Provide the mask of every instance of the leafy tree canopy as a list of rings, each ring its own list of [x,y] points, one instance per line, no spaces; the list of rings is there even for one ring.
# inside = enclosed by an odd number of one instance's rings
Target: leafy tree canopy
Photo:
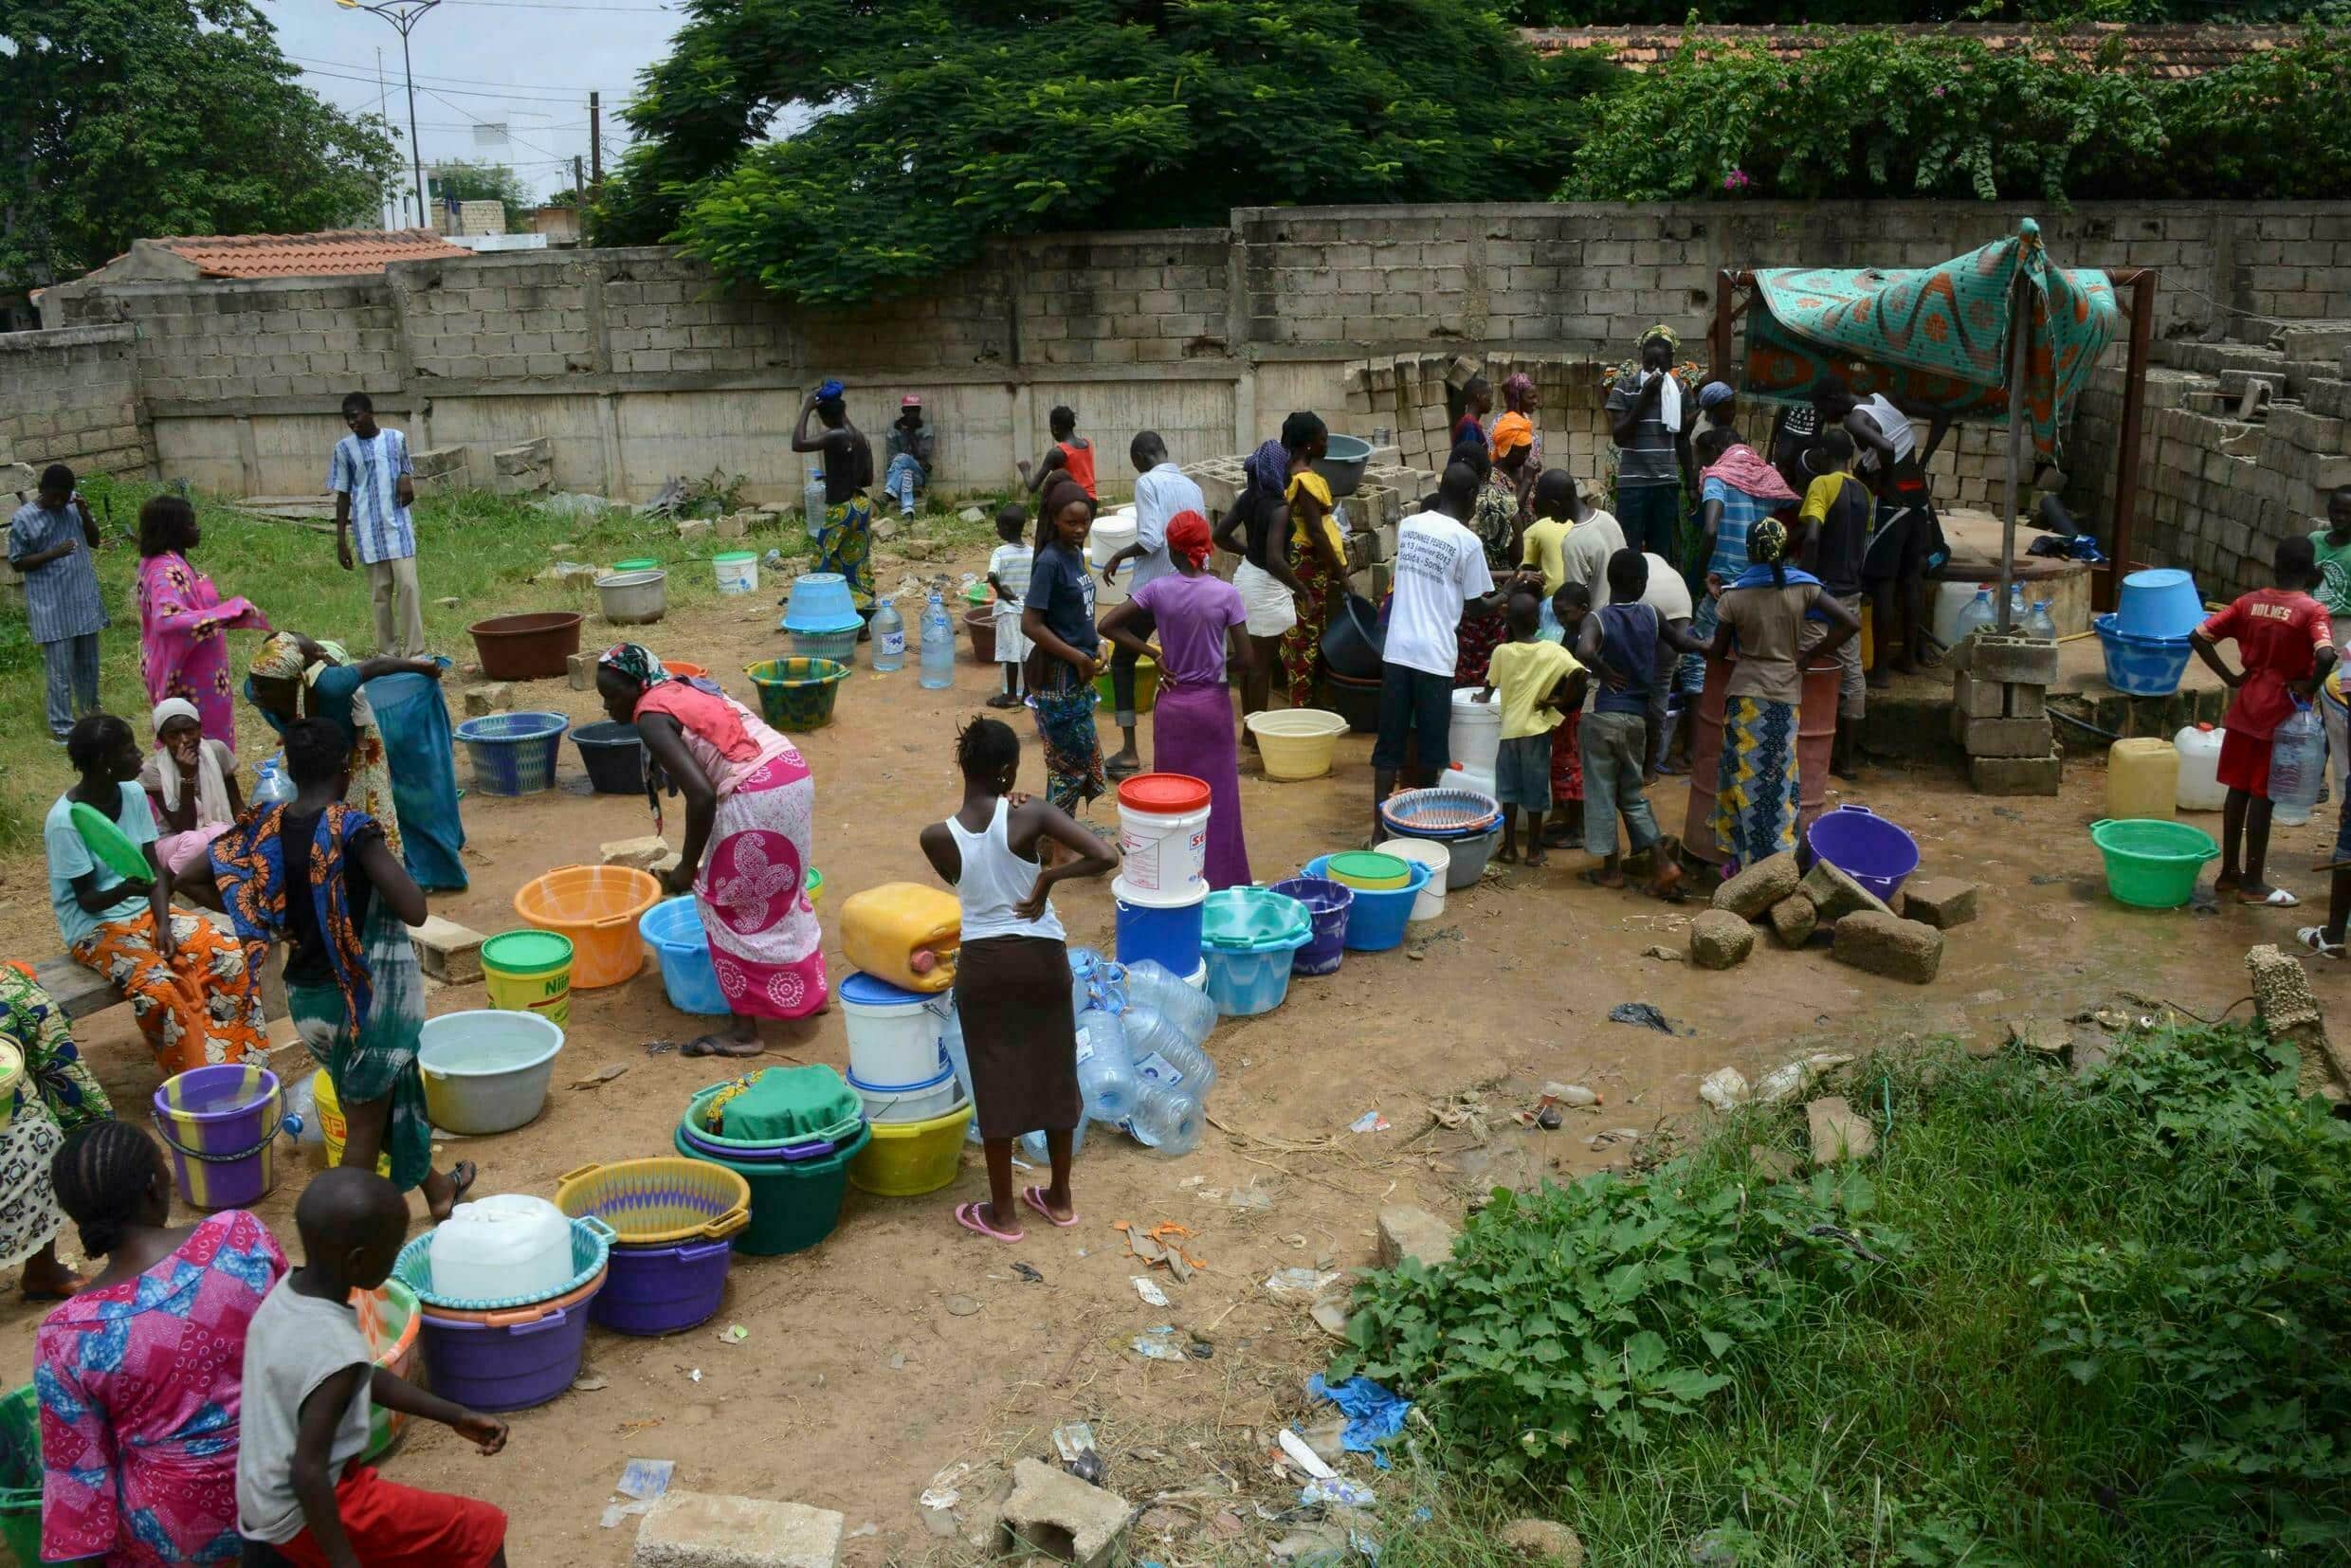
[[[1633,80],[1580,149],[1559,194],[1569,199],[1657,200],[1729,194],[1807,199],[1871,196],[2033,198],[2056,203],[2101,198],[2331,199],[2351,180],[2351,129],[2321,108],[2351,92],[2351,35],[2311,29],[2297,44],[2188,81],[2165,81],[2114,64],[2091,67],[1994,51],[1969,40],[1860,32],[1787,61],[1754,46],[1698,55],[1689,50]]]
[[[594,210],[600,243],[679,242],[724,273],[803,301],[851,301],[972,260],[989,234],[1223,223],[1231,207],[1262,204],[1540,199],[1563,174],[1579,128],[1577,98],[1617,74],[1587,59],[1543,63],[1480,0],[694,0],[671,57],[648,71],[629,115],[639,137]],[[780,114],[802,121],[789,140],[762,140]]]
[[[2267,24],[2290,23],[2309,18],[2333,23],[2351,22],[2351,5],[2342,0],[1507,0],[1502,9],[1517,24],[1535,27],[1728,25],[1874,25],[1977,21],[2034,24],[2077,22]]]
[[[0,288],[38,287],[102,264],[142,236],[315,230],[366,219],[379,209],[399,162],[385,127],[375,117],[347,117],[301,86],[268,23],[248,0],[0,0]]]

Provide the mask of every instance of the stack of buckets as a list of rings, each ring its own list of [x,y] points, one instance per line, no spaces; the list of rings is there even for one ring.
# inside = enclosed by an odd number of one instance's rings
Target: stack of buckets
[[[1204,905],[1210,889],[1205,880],[1205,848],[1211,806],[1209,786],[1202,780],[1179,774],[1153,773],[1132,776],[1118,787],[1121,871],[1111,886],[1116,907],[1116,953],[1119,963],[1131,967],[1147,959],[1197,985],[1206,982],[1201,938]]]
[[[828,1065],[765,1068],[752,1076],[781,1072],[804,1076],[793,1087],[817,1104],[819,1124],[806,1135],[776,1141],[733,1138],[708,1131],[711,1103],[729,1085],[714,1084],[694,1094],[672,1137],[678,1155],[720,1165],[742,1176],[750,1188],[750,1222],[732,1237],[735,1251],[755,1255],[783,1255],[811,1249],[829,1237],[838,1223],[849,1163],[867,1147],[871,1132],[847,1083]]]
[[[899,987],[867,973],[854,972],[837,988],[848,1036],[849,1084],[863,1101],[872,1140],[849,1167],[849,1180],[861,1190],[885,1196],[916,1196],[941,1189],[955,1180],[974,1107],[959,1085],[944,1045],[945,1018],[953,1001],[947,993],[921,993]]]

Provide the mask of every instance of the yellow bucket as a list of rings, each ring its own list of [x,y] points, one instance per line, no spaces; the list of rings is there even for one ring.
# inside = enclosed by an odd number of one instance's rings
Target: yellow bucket
[[[574,947],[570,939],[552,931],[522,929],[500,934],[485,940],[480,952],[490,1006],[496,1010],[537,1012],[560,1029],[568,1027]]]
[[[885,1197],[914,1197],[944,1188],[955,1180],[974,1107],[968,1099],[949,1112],[935,1118],[904,1122],[868,1121],[871,1137],[866,1147],[849,1161],[847,1179],[864,1192]]]
[[[348,1135],[348,1125],[330,1074],[322,1068],[316,1073],[313,1083],[313,1110],[318,1119],[323,1141],[326,1165],[330,1168],[340,1165]],[[379,1154],[377,1173],[389,1179],[391,1167],[388,1154]]]

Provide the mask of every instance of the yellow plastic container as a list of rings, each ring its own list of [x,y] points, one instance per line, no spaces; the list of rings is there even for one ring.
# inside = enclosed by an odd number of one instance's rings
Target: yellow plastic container
[[[957,1177],[974,1107],[969,1100],[940,1117],[907,1122],[868,1122],[871,1137],[866,1148],[850,1160],[847,1171],[848,1180],[862,1191],[884,1197],[914,1197],[949,1186]]]
[[[902,989],[924,993],[940,993],[952,987],[960,938],[960,907],[955,894],[918,884],[891,883],[852,894],[841,903],[838,926],[843,951],[854,968]]]
[[[1156,662],[1148,657],[1139,657],[1136,665],[1135,682],[1135,710],[1139,715],[1153,712],[1160,672]],[[1100,702],[1104,709],[1115,709],[1115,688],[1111,672],[1106,667],[1095,680]]]
[[[2180,762],[2179,753],[2172,741],[2154,737],[2119,739],[2109,747],[2105,817],[2116,820],[2147,819],[2172,820],[2176,815]]]
[[[570,993],[575,954],[572,939],[560,934],[533,928],[497,934],[483,942],[481,956],[490,1005],[497,1010],[538,1012],[560,1029],[568,1028]]]
[[[1249,715],[1246,728],[1258,738],[1261,763],[1267,777],[1277,780],[1303,780],[1322,777],[1331,772],[1337,737],[1347,732],[1347,720],[1337,713],[1313,709],[1279,709]]]
[[[339,1100],[330,1074],[322,1068],[316,1073],[313,1085],[313,1106],[323,1140],[326,1167],[331,1168],[340,1165],[348,1135],[348,1124],[339,1105]],[[379,1154],[377,1173],[389,1179],[391,1173],[389,1154]]]

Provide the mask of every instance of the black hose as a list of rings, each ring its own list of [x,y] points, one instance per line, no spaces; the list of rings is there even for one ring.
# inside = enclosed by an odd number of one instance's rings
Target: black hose
[[[2123,738],[2121,735],[2099,726],[2054,706],[2049,706],[2046,710],[2052,718],[2059,719],[2100,738],[2112,741]]]

